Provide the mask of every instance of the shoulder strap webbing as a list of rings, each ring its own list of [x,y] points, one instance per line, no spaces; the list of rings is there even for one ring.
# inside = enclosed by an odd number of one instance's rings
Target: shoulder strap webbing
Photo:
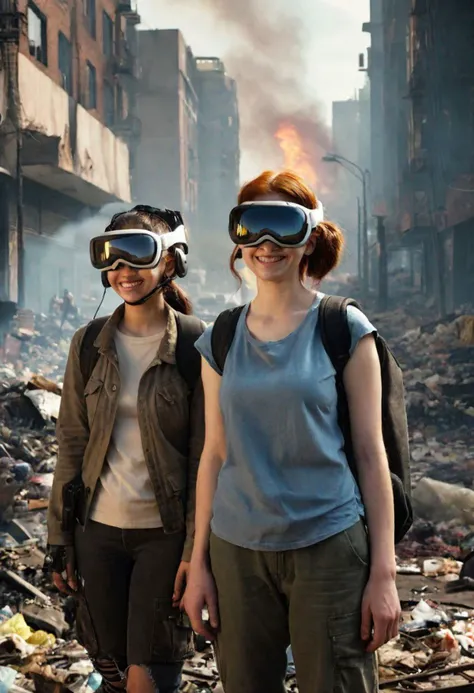
[[[219,315],[214,323],[211,335],[211,347],[214,360],[221,373],[223,372],[227,355],[233,340],[239,318],[245,306],[240,306],[235,308],[226,310]]]
[[[98,318],[90,322],[85,331],[82,340],[80,348],[80,365],[83,382],[85,388],[90,378],[99,357],[99,351],[93,344],[110,316],[106,316],[104,317]]]
[[[176,350],[176,361],[178,369],[180,373],[186,382],[190,390],[193,390],[201,374],[201,358],[199,352],[195,349],[194,344],[204,331],[203,323],[197,317],[186,315],[176,312],[178,336]]]
[[[350,358],[351,336],[347,318],[347,306],[352,305],[359,308],[359,306],[355,300],[337,296],[324,296],[320,303],[319,312],[319,323],[323,345],[338,375],[341,375]]]

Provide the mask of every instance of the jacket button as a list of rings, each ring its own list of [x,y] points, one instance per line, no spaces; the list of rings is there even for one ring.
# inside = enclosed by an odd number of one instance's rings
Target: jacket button
[[[113,384],[115,385],[112,385],[112,390],[114,393],[117,389],[117,385]]]

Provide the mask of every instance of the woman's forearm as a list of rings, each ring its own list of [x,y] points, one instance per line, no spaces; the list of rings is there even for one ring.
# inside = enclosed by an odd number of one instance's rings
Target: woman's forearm
[[[208,558],[210,529],[213,501],[217,483],[218,476],[223,462],[221,457],[214,453],[209,453],[204,449],[199,468],[197,480],[196,491],[195,535],[193,552],[191,562],[196,563],[206,562]]]
[[[386,454],[384,448],[375,450],[360,450],[357,457],[362,461],[358,464],[359,482],[365,508],[371,548],[371,573],[395,576],[396,570],[394,539],[394,514],[392,486]]]

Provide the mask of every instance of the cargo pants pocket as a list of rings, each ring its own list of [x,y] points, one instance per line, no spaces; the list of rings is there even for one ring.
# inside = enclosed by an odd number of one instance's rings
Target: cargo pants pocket
[[[359,611],[340,616],[329,617],[329,635],[332,643],[334,676],[334,693],[377,693],[378,688],[377,660],[375,655],[366,652],[364,644],[360,636],[361,614],[360,609]]]
[[[154,619],[151,652],[152,662],[171,663],[179,662],[194,656],[194,635],[185,614],[170,604],[169,599],[154,599]]]

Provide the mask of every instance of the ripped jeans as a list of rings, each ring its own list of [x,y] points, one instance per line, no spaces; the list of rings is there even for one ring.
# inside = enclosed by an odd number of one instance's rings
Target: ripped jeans
[[[183,661],[193,655],[193,635],[191,629],[182,624],[179,610],[172,608],[172,596],[176,574],[180,563],[184,542],[184,534],[165,534],[162,529],[120,529],[89,521],[85,529],[78,525],[75,538],[78,569],[90,618],[90,628],[94,630],[94,638],[81,638],[98,670],[104,677],[104,689],[107,693],[125,689],[124,673],[129,666],[138,665],[149,672],[159,693],[177,693],[180,686]],[[90,642],[96,640],[95,652],[91,652]]]

